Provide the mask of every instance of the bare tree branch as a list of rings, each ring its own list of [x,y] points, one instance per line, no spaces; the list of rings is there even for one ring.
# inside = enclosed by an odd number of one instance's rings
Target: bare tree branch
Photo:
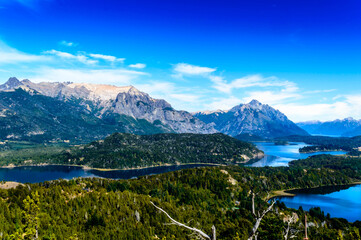
[[[252,192],[252,212],[254,216],[256,216],[255,209],[255,200],[254,202],[255,198],[255,194]]]
[[[213,236],[212,240],[216,240],[216,228],[213,224],[212,229],[212,238]]]
[[[173,219],[168,213],[161,208],[157,206],[152,202],[150,202],[155,208],[162,212],[171,220],[172,224],[180,226],[192,231],[198,235],[203,239],[216,240],[216,230],[214,226],[212,226],[213,238],[202,231],[198,229],[190,227]]]
[[[291,239],[297,237],[297,235],[300,231],[301,230],[297,230],[296,232],[295,230],[295,233],[291,235],[289,239]]]
[[[299,230],[293,232],[293,234],[289,236],[290,232],[290,226],[295,220],[295,215],[291,215],[293,216],[287,220],[287,228],[285,228],[284,235],[284,239],[286,240],[290,239],[295,238],[299,231]]]
[[[288,237],[291,223],[293,222],[294,217],[292,216],[291,218],[287,220],[287,228],[285,230],[284,235],[284,239],[287,240],[288,240]]]
[[[254,214],[256,218],[256,222],[252,230],[250,237],[247,239],[250,240],[257,239],[258,232],[257,231],[262,220],[265,215],[270,211],[271,211],[275,203],[275,201],[273,201],[269,207],[264,211],[263,211],[261,215],[259,211],[258,213],[258,217]],[[254,195],[253,193],[252,200],[252,211],[255,211],[254,206]]]

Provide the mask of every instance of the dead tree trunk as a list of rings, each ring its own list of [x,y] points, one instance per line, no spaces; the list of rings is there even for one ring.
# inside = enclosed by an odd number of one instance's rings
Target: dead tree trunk
[[[200,230],[195,228],[190,227],[173,219],[168,213],[161,208],[157,206],[152,202],[150,203],[157,209],[162,212],[171,220],[171,224],[177,225],[178,226],[183,227],[189,230],[190,230],[197,235],[202,239],[216,240],[216,229],[214,225],[212,227],[212,236],[207,235],[207,234]]]
[[[275,203],[275,201],[273,201],[269,207],[261,213],[259,211],[257,215],[255,209],[255,195],[256,194],[252,193],[252,212],[255,218],[256,218],[256,222],[252,229],[252,231],[248,240],[253,240],[253,239],[257,240],[258,231],[257,233],[257,231],[264,216],[270,211],[271,211]]]

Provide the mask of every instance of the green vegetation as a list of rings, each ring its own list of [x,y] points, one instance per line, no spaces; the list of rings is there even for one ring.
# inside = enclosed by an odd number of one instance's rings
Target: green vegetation
[[[27,141],[39,143],[58,142],[69,140],[70,142],[83,143],[103,138],[115,132],[129,132],[137,134],[150,134],[166,132],[171,132],[168,127],[160,124],[155,125],[145,120],[138,120],[128,116],[111,113],[105,115],[103,120],[97,117],[85,106],[79,104],[77,99],[70,100],[65,102],[33,92],[28,92],[21,89],[16,89],[15,91],[5,92],[0,92],[0,137],[1,141],[8,140]]]
[[[49,152],[31,155],[27,155],[23,153],[15,154],[13,157],[7,156],[0,158],[0,162],[4,165],[11,163],[19,165],[28,163],[31,158],[31,164],[47,163],[58,164],[67,164],[84,165],[96,168],[128,168],[145,167],[168,164],[200,163],[231,164],[242,163],[257,156],[260,151],[250,143],[245,143],[223,134],[167,134],[145,135],[137,135],[121,133],[115,133],[103,140],[90,143],[91,144],[77,146],[63,151],[59,153],[60,148],[42,148],[43,151],[49,150]]]
[[[86,165],[101,168],[117,168],[142,167],[161,164],[196,163],[222,163],[230,166],[209,167],[189,169],[152,176],[146,176],[131,180],[89,179],[58,180],[34,184],[21,185],[14,189],[0,189],[0,239],[50,239],[194,239],[189,230],[173,225],[166,225],[170,220],[153,206],[151,201],[163,209],[178,221],[210,233],[213,225],[217,228],[217,239],[248,239],[256,220],[252,213],[252,193],[256,193],[255,202],[256,211],[263,211],[269,207],[268,199],[275,191],[317,187],[346,185],[361,181],[361,158],[320,155],[301,160],[291,162],[289,167],[269,167],[259,168],[241,167],[235,165],[255,156],[261,152],[252,145],[222,134],[171,134],[139,135],[116,133],[100,141],[96,141],[89,144],[70,147],[63,145],[36,145],[26,142],[19,143],[9,142],[0,154],[0,163],[27,164],[45,163]],[[262,220],[258,232],[258,239],[266,240],[283,239],[290,218],[290,234],[296,234],[295,239],[303,239],[303,234],[305,213],[301,208],[297,210],[288,208],[278,201]],[[309,232],[313,239],[342,239],[347,240],[360,239],[361,222],[350,223],[345,220],[325,215],[321,208],[313,208],[308,212]]]
[[[336,137],[314,136],[289,136],[287,137],[277,138],[274,140],[279,141],[302,142],[313,145],[315,146],[308,146],[300,149],[300,151],[305,153],[309,152],[332,151],[344,151],[353,153],[353,155],[360,155],[354,152],[359,152],[358,149],[361,145],[361,136],[351,137],[353,138],[341,137]]]
[[[60,154],[66,150],[71,146],[68,144],[38,144],[23,142],[7,142],[7,147],[0,150],[0,166],[6,166],[11,164],[16,166],[17,165],[31,165],[35,164],[40,163],[46,159],[50,159],[54,156]]]
[[[296,167],[288,168],[250,168],[230,166],[228,167],[213,167],[190,169],[130,180],[86,179],[62,180],[19,186],[15,189],[0,190],[0,232],[4,239],[11,239],[10,235],[25,236],[17,233],[25,233],[30,237],[37,230],[40,239],[194,239],[189,231],[174,225],[164,225],[170,220],[151,205],[150,200],[162,208],[178,221],[207,232],[215,225],[217,232],[217,239],[247,239],[255,222],[252,212],[251,190],[256,193],[255,208],[260,211],[268,207],[264,197],[273,190],[302,187],[308,187],[349,183],[355,180],[339,172],[326,169],[309,169],[305,171]],[[342,235],[344,240],[359,239],[360,223],[349,223],[342,219],[334,219],[324,215],[318,208],[309,210],[308,221],[316,226],[308,228],[312,239],[337,239]],[[268,213],[262,221],[259,230],[259,239],[283,239],[283,232],[287,224],[284,220],[288,216],[297,216],[291,226],[292,231],[298,231],[296,239],[302,239],[305,212],[301,209],[296,210],[288,209],[281,203],[277,203],[272,211]],[[14,239],[24,239],[24,236]]]
[[[289,163],[290,167],[309,169],[317,168],[335,170],[349,177],[354,178],[359,178],[361,174],[361,158],[349,157],[338,156],[328,155],[316,155],[303,160],[293,161]]]

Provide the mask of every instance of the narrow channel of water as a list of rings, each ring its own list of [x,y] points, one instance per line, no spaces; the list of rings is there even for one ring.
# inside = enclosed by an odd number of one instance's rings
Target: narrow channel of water
[[[264,151],[265,155],[262,159],[250,165],[250,166],[255,167],[261,167],[270,166],[274,167],[281,166],[288,166],[288,162],[299,159],[305,159],[313,155],[326,154],[337,155],[344,154],[347,152],[339,151],[320,152],[314,153],[299,153],[299,149],[306,146],[311,146],[304,143],[296,142],[292,142],[288,145],[276,145],[272,142],[260,142],[255,144],[260,150]]]
[[[123,170],[118,170],[102,171],[90,169],[83,169],[82,167],[72,166],[51,165],[45,166],[28,166],[9,168],[0,168],[0,180],[9,181],[14,181],[22,183],[34,183],[47,181],[59,179],[71,179],[77,177],[99,177],[117,179],[128,179],[140,177],[140,176],[157,174],[184,169],[209,166],[215,166],[208,164],[189,164],[185,165],[177,165],[169,166],[153,167],[141,169]]]

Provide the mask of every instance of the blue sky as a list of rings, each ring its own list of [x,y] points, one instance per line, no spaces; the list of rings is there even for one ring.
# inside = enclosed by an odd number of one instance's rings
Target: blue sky
[[[186,0],[160,1],[123,1],[35,0],[0,0],[0,84],[12,76],[38,81],[65,81],[103,83],[117,85],[133,85],[157,98],[164,98],[176,108],[190,111],[224,109],[255,99],[279,109],[295,121],[314,120],[329,120],[348,117],[361,118],[361,43],[361,2],[356,0],[335,1],[331,0],[319,1],[260,0],[244,1],[190,1]]]

